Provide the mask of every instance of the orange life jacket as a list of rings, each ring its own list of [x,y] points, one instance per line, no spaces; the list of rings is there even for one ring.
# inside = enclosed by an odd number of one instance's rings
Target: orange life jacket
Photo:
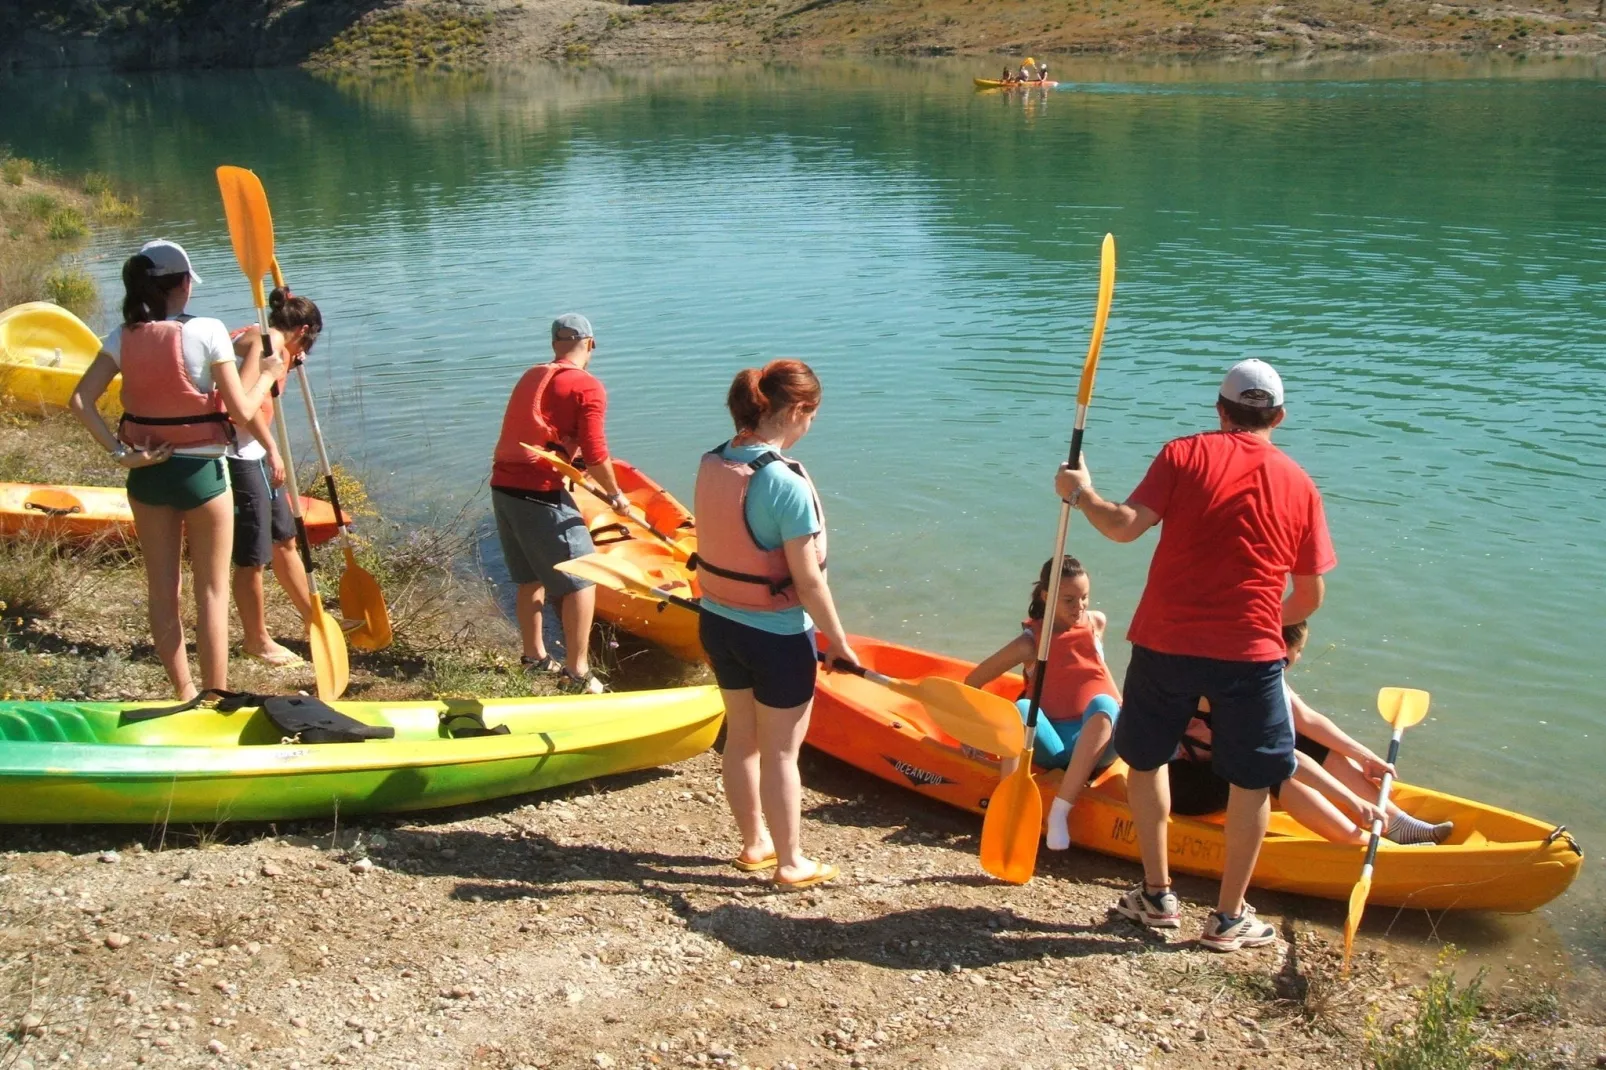
[[[803,478],[809,487],[821,527],[815,541],[815,550],[822,573],[826,569],[827,545],[823,507],[813,483],[803,466],[770,449],[750,462],[733,461],[724,455],[728,442],[702,456],[693,497],[697,520],[698,550],[687,564],[697,571],[701,593],[714,601],[733,608],[761,611],[781,611],[801,604],[783,548],[769,550],[760,545],[746,518],[747,491],[754,475],[768,465],[779,461]]]
[[[1080,623],[1054,634],[1050,642],[1041,705],[1042,712],[1051,721],[1071,721],[1080,719],[1093,698],[1101,693],[1118,698],[1119,690],[1100,652],[1091,616],[1085,613]],[[1028,621],[1026,627],[1034,643],[1040,642],[1042,621]]]
[[[541,407],[546,391],[563,371],[584,371],[568,362],[554,361],[527,370],[516,385],[507,406],[499,438],[493,454],[491,485],[531,490],[545,490],[561,483],[561,476],[548,464],[540,460],[530,447],[542,448],[572,460],[577,445],[573,436],[563,436],[551,423]]]
[[[214,385],[210,392],[202,393],[191,380],[184,364],[181,321],[172,320],[123,326],[120,349],[120,368],[123,380],[122,397],[125,412],[119,425],[119,438],[132,447],[146,450],[165,443],[179,450],[229,444],[233,438],[233,429],[222,398]]]
[[[288,353],[280,354],[285,361],[275,379],[275,385],[270,392],[270,396],[262,401],[260,410],[271,424],[274,413],[275,400],[283,393],[290,369]],[[231,342],[237,342],[246,334],[260,331],[260,326],[253,324],[238,328],[230,333]],[[264,349],[263,357],[267,355]]]

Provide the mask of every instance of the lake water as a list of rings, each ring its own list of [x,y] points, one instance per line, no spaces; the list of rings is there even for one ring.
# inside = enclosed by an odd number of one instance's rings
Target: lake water
[[[807,358],[825,382],[824,410],[798,451],[825,491],[832,530],[833,585],[849,628],[977,657],[1011,636],[1058,518],[1049,476],[1065,451],[1106,230],[1119,242],[1118,283],[1086,445],[1101,490],[1124,496],[1166,438],[1212,426],[1214,390],[1225,367],[1246,354],[1273,360],[1288,381],[1289,418],[1278,439],[1321,485],[1341,562],[1294,683],[1310,700],[1381,750],[1387,732],[1371,709],[1380,684],[1430,689],[1435,715],[1406,740],[1406,776],[1571,825],[1589,849],[1605,846],[1602,567],[1606,562],[1606,66],[1599,60],[1464,61],[1411,58],[1322,64],[1056,63],[1060,89],[1011,95],[973,93],[968,80],[1000,62],[902,61],[608,71],[546,67],[502,74],[348,82],[291,72],[160,75],[38,74],[5,84],[0,141],[73,170],[103,170],[143,199],[141,233],[183,241],[206,279],[192,310],[248,321],[250,299],[234,265],[211,170],[225,161],[255,168],[271,195],[283,264],[294,287],[318,299],[329,324],[314,360],[326,428],[394,515],[415,515],[480,494],[507,391],[525,365],[546,355],[545,325],[556,312],[581,309],[596,325],[614,449],[688,498],[697,455],[729,433],[721,398],[735,370],[782,354]],[[1096,603],[1123,629],[1142,583],[1153,541],[1116,547],[1075,524],[1071,547],[1090,567]],[[1577,887],[1547,913],[1566,943],[1597,950],[1604,883],[1594,860]],[[107,293],[140,234],[109,235],[87,257]]]

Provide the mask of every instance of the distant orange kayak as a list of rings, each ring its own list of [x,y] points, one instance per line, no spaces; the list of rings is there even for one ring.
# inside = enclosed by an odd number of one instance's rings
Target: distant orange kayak
[[[624,558],[639,567],[656,584],[692,599],[701,596],[694,576],[665,545],[638,524],[617,515],[595,496],[578,487],[573,494],[599,553]],[[654,598],[597,586],[597,615],[629,633],[657,644],[685,662],[705,661],[698,634],[697,616]],[[660,485],[631,464],[616,457],[611,460],[619,487],[656,530],[671,537],[689,553],[696,551],[695,525],[691,512]]]
[[[974,83],[977,89],[1049,88],[1057,86],[1058,82],[1054,80],[1034,81],[1011,81],[1007,82],[999,80],[975,78]]]
[[[0,483],[0,538],[31,532],[76,538],[110,538],[135,542],[132,515],[124,488]],[[318,546],[334,538],[338,530],[333,509],[328,502],[304,496],[302,500],[309,542]]]
[[[1407,784],[1396,784],[1394,798],[1410,812],[1428,822],[1455,821],[1451,841],[1435,848],[1382,843],[1370,897],[1372,904],[1430,909],[1481,909],[1514,912],[1534,910],[1565,892],[1581,868],[1582,852],[1571,835],[1552,824],[1478,802]],[[871,774],[949,805],[983,813],[999,778],[996,763],[972,757],[930,722],[919,704],[855,675],[821,672],[806,743]],[[1361,871],[1362,848],[1331,843],[1313,834],[1280,810],[1275,810],[1251,882],[1257,887],[1345,901]],[[1126,803],[1126,766],[1118,760],[1083,790],[1071,814],[1070,833],[1074,845],[1134,861],[1140,858],[1134,822]],[[1170,822],[1170,865],[1178,871],[1219,878],[1224,854],[1222,814],[1194,818],[1174,816]],[[909,679],[933,675],[962,679],[973,663],[865,637],[849,636],[862,664],[887,675]],[[1039,769],[1036,777],[1047,813],[1063,774]],[[992,682],[986,689],[1013,698],[1021,692],[1020,677],[1008,676]]]

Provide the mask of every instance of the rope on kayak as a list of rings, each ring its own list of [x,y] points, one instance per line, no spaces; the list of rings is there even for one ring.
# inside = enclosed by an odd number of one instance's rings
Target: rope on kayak
[[[1477,880],[1446,882],[1424,886],[1411,893],[1411,898],[1425,892],[1457,888],[1473,889],[1505,879],[1511,871],[1527,867],[1539,856],[1549,852],[1551,848],[1558,840],[1562,840],[1581,858],[1583,854],[1582,848],[1564,825],[1555,828],[1528,854],[1508,864],[1499,872]],[[1440,922],[1449,911],[1456,909],[1456,904],[1452,903],[1436,912],[1421,907],[1430,927],[1430,938],[1437,939]],[[1408,909],[1415,909],[1407,902],[1399,905],[1384,934],[1389,936],[1395,924]]]

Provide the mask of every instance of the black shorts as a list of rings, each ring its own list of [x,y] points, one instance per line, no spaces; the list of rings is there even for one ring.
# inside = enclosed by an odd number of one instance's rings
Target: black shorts
[[[813,630],[803,633],[777,634],[743,624],[709,611],[700,614],[699,635],[719,687],[725,690],[752,690],[757,703],[776,709],[787,709],[803,705],[813,698],[818,664]]]
[[[1205,761],[1178,759],[1168,764],[1168,772],[1172,813],[1181,816],[1198,816],[1216,813],[1225,809],[1230,795],[1230,785]]]
[[[1296,735],[1295,749],[1310,756],[1319,765],[1323,765],[1331,752],[1329,747],[1302,735]]]
[[[235,521],[233,541],[233,564],[241,569],[271,565],[273,545],[295,538],[294,519],[288,503],[288,493],[282,489],[275,490],[271,486],[264,460],[227,459],[235,506]]]
[[[1283,681],[1284,659],[1268,662],[1239,662],[1161,653],[1134,644],[1123,690],[1123,703],[1114,738],[1117,753],[1133,770],[1154,770],[1171,760],[1190,720],[1196,715],[1200,698],[1208,699],[1212,713],[1212,766],[1229,783],[1251,790],[1276,787],[1294,773],[1294,733]]]

